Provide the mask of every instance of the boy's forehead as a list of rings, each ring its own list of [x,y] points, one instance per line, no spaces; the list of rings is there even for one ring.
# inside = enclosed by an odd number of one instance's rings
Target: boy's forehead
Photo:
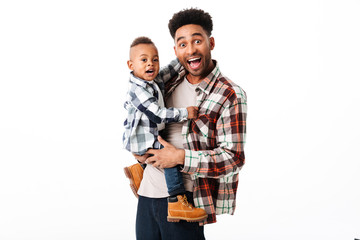
[[[131,57],[152,52],[156,54],[157,54],[157,49],[155,45],[150,43],[142,43],[137,45],[136,45],[130,48],[130,57]]]

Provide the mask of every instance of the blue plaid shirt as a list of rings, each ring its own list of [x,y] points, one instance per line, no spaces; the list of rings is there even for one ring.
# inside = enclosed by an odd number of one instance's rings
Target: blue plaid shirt
[[[164,82],[176,76],[181,66],[178,60],[173,60],[169,65],[161,69],[157,77],[151,82],[135,77],[132,72],[130,75],[129,86],[126,101],[124,106],[127,111],[127,118],[124,123],[125,129],[123,137],[123,144],[126,149],[131,152],[142,156],[149,148],[154,148],[159,149],[161,145],[156,138],[159,134],[157,124],[175,122],[179,122],[187,119],[188,115],[186,108],[168,108],[160,107],[158,103],[160,94],[164,95]],[[158,92],[155,84],[157,84],[161,92]]]

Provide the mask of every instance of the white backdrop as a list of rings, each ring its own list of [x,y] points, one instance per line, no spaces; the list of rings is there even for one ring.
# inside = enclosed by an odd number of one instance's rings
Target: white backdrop
[[[158,45],[161,66],[174,58],[173,43],[167,28],[168,21],[175,12],[188,7],[200,7],[213,15],[215,46],[212,57],[218,60],[223,73],[241,86],[248,93],[248,135],[246,147],[246,164],[240,174],[237,208],[234,216],[218,216],[218,223],[205,226],[207,240],[252,240],[265,239],[282,240],[349,239],[360,238],[360,175],[359,132],[360,30],[360,2],[356,0],[313,0],[291,1],[282,0],[228,1],[96,1],[65,0],[61,1],[0,1],[0,240],[27,239],[41,240],[84,239],[88,240],[135,239],[134,227],[137,200],[132,194],[122,168],[134,162],[131,155],[121,148],[122,125],[125,114],[123,105],[129,72],[127,68],[128,49],[132,39],[143,34],[149,37]]]

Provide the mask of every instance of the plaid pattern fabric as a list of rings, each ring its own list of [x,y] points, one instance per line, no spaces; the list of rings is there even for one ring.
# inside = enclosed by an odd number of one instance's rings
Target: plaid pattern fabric
[[[216,66],[213,70],[198,86],[196,90],[198,94],[197,99],[197,105],[199,108],[199,115],[197,119],[185,122],[182,131],[184,141],[185,155],[185,161],[182,171],[190,174],[194,182],[194,203],[196,207],[200,207],[205,209],[209,215],[207,220],[200,224],[212,223],[216,222],[216,214],[233,214],[235,209],[236,193],[238,185],[238,174],[245,161],[244,148],[246,132],[247,100],[245,91],[221,74],[217,62]],[[179,75],[166,83],[166,98],[170,95],[179,83],[183,81],[186,73],[184,68],[179,70]]]
[[[125,129],[123,136],[123,142],[124,148],[131,152],[141,155],[145,153],[148,148],[160,149],[160,144],[157,140],[158,133],[157,124],[162,123],[179,122],[187,119],[188,114],[186,108],[161,108],[158,103],[159,98],[159,94],[164,94],[164,82],[176,75],[181,65],[176,59],[167,66],[161,69],[158,76],[151,82],[135,77],[132,72],[130,75],[129,86],[126,99],[124,106],[127,111],[127,118],[124,123]],[[157,84],[162,92],[158,92],[154,84]]]

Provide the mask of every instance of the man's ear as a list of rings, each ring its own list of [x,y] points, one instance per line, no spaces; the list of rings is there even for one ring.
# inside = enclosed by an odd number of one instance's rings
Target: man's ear
[[[133,70],[133,64],[131,60],[128,60],[127,63],[129,69],[132,70]]]
[[[214,37],[210,37],[209,39],[210,45],[210,49],[213,50],[215,46],[215,42]]]

